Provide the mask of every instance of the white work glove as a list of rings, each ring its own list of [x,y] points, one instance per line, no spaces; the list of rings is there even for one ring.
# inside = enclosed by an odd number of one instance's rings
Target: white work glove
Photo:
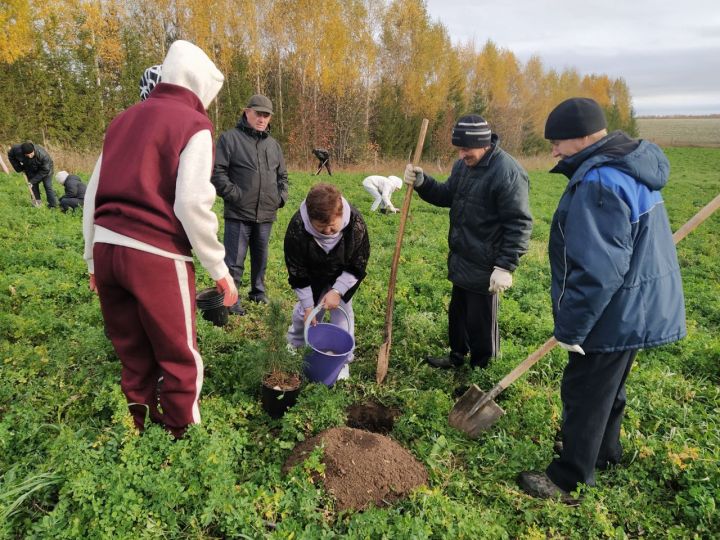
[[[564,343],[558,341],[558,345],[563,349],[568,351],[578,353],[582,355],[585,355],[585,353],[581,346],[577,344],[571,345]]]
[[[488,291],[494,294],[500,293],[511,287],[512,283],[512,274],[506,270],[496,266],[493,271],[490,277],[489,287]]]
[[[403,180],[405,184],[413,185],[416,188],[421,186],[424,181],[424,177],[423,168],[416,166],[411,165],[413,164],[408,164],[405,170]]]

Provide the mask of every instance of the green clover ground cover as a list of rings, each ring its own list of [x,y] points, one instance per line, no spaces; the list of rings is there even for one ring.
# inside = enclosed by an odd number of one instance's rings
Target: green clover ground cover
[[[445,277],[447,212],[414,199],[408,223],[398,279],[390,371],[384,386],[374,384],[375,360],[382,336],[386,290],[399,215],[369,214],[370,201],[360,184],[364,174],[339,174],[331,178],[367,217],[373,252],[368,276],[355,299],[358,349],[351,379],[330,390],[318,385],[305,385],[297,405],[280,421],[272,421],[259,407],[256,384],[246,369],[262,336],[263,306],[249,305],[247,315],[221,330],[199,320],[200,349],[206,366],[201,425],[192,427],[185,439],[175,443],[160,429],[152,426],[141,438],[134,433],[119,386],[120,365],[104,335],[97,299],[87,290],[80,216],[31,208],[20,175],[0,175],[0,538],[602,538],[711,538],[720,535],[716,504],[720,498],[720,337],[720,215],[714,216],[679,245],[688,313],[688,338],[677,344],[641,352],[628,382],[628,412],[623,426],[624,466],[598,475],[598,488],[586,491],[579,508],[528,498],[517,489],[513,478],[522,470],[543,467],[552,457],[552,441],[560,419],[559,383],[566,356],[560,351],[553,352],[498,399],[507,414],[478,441],[469,440],[446,424],[456,387],[473,382],[487,389],[550,336],[549,274],[546,252],[549,222],[565,181],[557,175],[532,172],[531,203],[536,222],[531,246],[501,304],[502,355],[484,372],[431,370],[421,362],[425,354],[444,352],[450,286]],[[337,515],[331,498],[311,480],[323,468],[318,451],[288,477],[281,476],[280,467],[296,442],[345,422],[345,407],[370,397],[402,411],[391,434],[429,468],[431,485],[392,507]],[[720,191],[720,149],[670,149],[673,175],[664,195],[674,230]],[[287,286],[281,250],[284,228],[315,177],[291,173],[291,198],[274,227],[268,273],[269,293],[291,308],[294,296]],[[199,287],[212,284],[207,274],[199,269]]]

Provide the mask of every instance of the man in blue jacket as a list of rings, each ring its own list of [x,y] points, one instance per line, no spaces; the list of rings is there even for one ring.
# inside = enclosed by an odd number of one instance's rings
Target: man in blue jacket
[[[674,342],[686,336],[684,302],[680,270],[667,214],[660,191],[667,184],[670,164],[660,148],[648,141],[632,139],[620,130],[607,134],[605,115],[597,102],[587,98],[572,98],[561,103],[550,114],[545,125],[545,138],[551,141],[553,157],[561,159],[551,172],[564,174],[570,179],[553,218],[549,243],[554,334],[559,343],[570,354],[560,387],[563,406],[562,450],[544,472],[522,472],[518,479],[521,489],[535,496],[568,498],[568,492],[575,490],[578,484],[594,485],[594,471],[619,463],[622,453],[619,437],[626,400],[625,383],[638,350]]]

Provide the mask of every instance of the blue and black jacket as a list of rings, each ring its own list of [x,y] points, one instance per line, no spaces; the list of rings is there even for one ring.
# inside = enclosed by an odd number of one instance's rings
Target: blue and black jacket
[[[553,218],[549,246],[552,279],[551,292],[555,325],[554,334],[560,342],[581,345],[587,353],[600,353],[652,347],[682,339],[686,334],[684,300],[680,270],[667,214],[660,191],[666,185],[669,175],[669,163],[660,148],[647,141],[630,139],[624,132],[616,131],[578,153],[561,161],[551,172],[563,173],[570,179]]]

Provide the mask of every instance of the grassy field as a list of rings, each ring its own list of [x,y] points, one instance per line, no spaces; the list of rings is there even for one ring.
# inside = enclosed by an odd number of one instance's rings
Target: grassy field
[[[350,379],[330,390],[320,385],[305,385],[296,406],[281,420],[273,421],[260,410],[257,381],[247,376],[265,307],[250,305],[248,314],[221,330],[199,320],[200,349],[207,369],[202,402],[203,424],[191,428],[186,439],[173,443],[164,431],[153,426],[140,438],[133,429],[119,385],[120,364],[104,334],[97,298],[88,291],[82,253],[81,216],[32,208],[20,175],[0,175],[0,521],[0,538],[390,538],[711,538],[719,536],[720,462],[720,214],[713,217],[679,245],[688,316],[688,337],[680,343],[641,352],[628,380],[628,411],[621,434],[625,452],[622,466],[597,475],[598,488],[587,490],[579,508],[527,497],[515,485],[519,471],[544,467],[552,457],[552,442],[560,420],[559,382],[567,356],[556,349],[498,399],[507,414],[479,440],[469,440],[446,422],[456,387],[473,382],[488,389],[550,336],[552,330],[546,245],[551,217],[566,182],[562,176],[531,172],[531,202],[535,225],[530,246],[500,307],[502,354],[484,371],[433,371],[421,361],[426,354],[444,352],[450,287],[446,279],[447,211],[414,199],[407,228],[397,286],[393,347],[388,378],[382,387],[374,383],[375,361],[382,334],[387,280],[399,217],[369,213],[370,200],[360,185],[364,173],[332,176],[351,202],[366,215],[373,251],[368,274],[355,299],[358,350]],[[356,513],[336,513],[332,498],[314,483],[313,474],[323,469],[315,460],[284,477],[279,469],[297,442],[345,422],[347,405],[370,398],[403,411],[390,435],[409,450],[429,469],[430,485],[393,506]],[[720,191],[720,149],[668,149],[673,173],[664,197],[675,230]],[[293,299],[282,260],[282,239],[286,225],[315,177],[291,172],[291,198],[273,230],[268,275],[269,294],[291,308]],[[212,283],[198,267],[198,288]]]
[[[699,117],[697,118],[641,118],[637,119],[640,137],[654,141],[663,146],[672,146],[677,147],[686,146],[709,147],[720,147],[720,117],[705,118]]]

